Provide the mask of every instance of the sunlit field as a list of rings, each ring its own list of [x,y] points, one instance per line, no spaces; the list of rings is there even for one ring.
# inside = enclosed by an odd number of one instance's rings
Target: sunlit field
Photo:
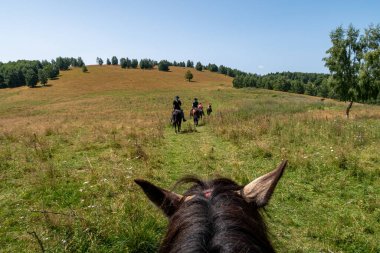
[[[0,252],[38,252],[43,247],[46,252],[156,252],[167,227],[166,218],[145,196],[132,179],[143,178],[170,189],[178,179],[186,175],[195,175],[205,179],[222,175],[243,184],[273,169],[284,159],[289,159],[289,165],[263,215],[266,219],[274,246],[278,252],[380,252],[380,106],[354,104],[349,120],[344,115],[345,104],[327,99],[259,89],[233,89],[231,78],[219,74],[191,69],[195,79],[189,83],[183,78],[188,68],[172,67],[168,73],[154,70],[124,69],[113,66],[88,66],[89,72],[83,74],[79,68],[62,72],[58,79],[49,81],[48,87],[0,89]],[[172,101],[175,95],[180,95],[188,122],[183,125],[183,133],[176,135],[170,125]],[[205,104],[212,103],[214,112],[195,129],[188,115],[194,96]]]

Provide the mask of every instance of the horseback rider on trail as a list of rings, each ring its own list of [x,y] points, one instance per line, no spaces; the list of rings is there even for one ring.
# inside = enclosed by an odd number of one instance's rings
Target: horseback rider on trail
[[[194,109],[198,109],[198,107],[199,103],[197,98],[194,98],[193,104],[192,105]]]
[[[176,110],[180,110],[181,112],[184,123],[186,121],[183,111],[181,108],[182,103],[179,98],[179,96],[176,96],[173,102],[173,111]]]

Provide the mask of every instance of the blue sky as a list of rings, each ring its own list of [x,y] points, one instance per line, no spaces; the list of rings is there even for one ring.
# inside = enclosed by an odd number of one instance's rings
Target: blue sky
[[[58,56],[76,57],[81,56],[87,64],[95,64],[96,57],[111,58],[114,54],[118,57],[164,59],[182,61],[189,59],[207,64],[210,62],[260,74],[279,71],[327,72],[322,59],[330,45],[329,32],[340,25],[347,27],[351,22],[355,27],[363,29],[372,23],[376,24],[380,23],[380,1],[376,0],[359,1],[347,0],[277,0],[237,0],[233,1],[189,0],[102,1],[78,0],[59,1],[55,0],[0,0],[0,61],[5,62],[20,59],[52,59]]]

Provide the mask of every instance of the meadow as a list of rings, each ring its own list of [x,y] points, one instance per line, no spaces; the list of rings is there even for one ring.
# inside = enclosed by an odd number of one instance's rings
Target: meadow
[[[273,243],[278,252],[380,252],[380,106],[354,104],[349,120],[344,115],[345,104],[329,99],[258,89],[232,89],[232,79],[221,74],[192,70],[194,77],[192,83],[183,79],[187,68],[173,67],[168,73],[155,70],[125,69],[115,66],[88,66],[89,73],[83,73],[77,68],[62,72],[58,79],[50,81],[48,87],[0,89],[0,252],[40,252],[42,247],[47,252],[156,252],[167,225],[166,218],[147,199],[133,179],[142,178],[169,189],[182,177],[191,174],[207,179],[217,176],[229,177],[242,185],[273,169],[284,159],[289,159],[288,167],[264,213]],[[202,103],[212,103],[214,112],[195,129],[189,119],[183,126],[184,132],[176,135],[169,122],[174,95],[181,96],[187,119],[192,99],[197,96]]]

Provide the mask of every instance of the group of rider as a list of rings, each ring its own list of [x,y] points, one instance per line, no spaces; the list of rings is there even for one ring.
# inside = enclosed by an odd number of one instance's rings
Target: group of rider
[[[183,111],[181,107],[182,103],[178,96],[177,95],[174,99],[173,104],[173,110],[177,110],[181,111],[182,115],[182,118],[185,123],[186,120]],[[202,103],[198,102],[198,99],[196,98],[194,98],[194,100],[192,104],[192,108],[198,110],[202,110],[203,112],[203,107]],[[211,104],[210,104],[208,106],[211,110]]]

